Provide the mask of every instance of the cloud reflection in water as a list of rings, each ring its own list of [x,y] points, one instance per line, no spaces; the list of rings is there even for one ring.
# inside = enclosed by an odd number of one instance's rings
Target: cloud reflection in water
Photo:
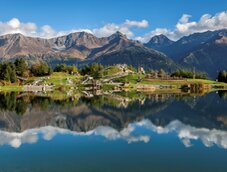
[[[48,141],[53,139],[55,135],[60,134],[67,134],[75,136],[89,136],[93,135],[97,136],[101,136],[109,140],[117,140],[121,139],[126,141],[129,143],[138,142],[142,142],[146,143],[150,141],[150,135],[138,134],[134,134],[138,127],[141,127],[158,134],[167,134],[171,132],[176,133],[182,142],[187,148],[192,146],[191,140],[201,140],[203,144],[207,147],[212,147],[210,146],[216,145],[222,148],[227,149],[227,131],[223,131],[214,129],[211,130],[206,128],[198,128],[188,125],[186,125],[181,122],[177,120],[173,121],[166,126],[165,127],[159,126],[154,125],[150,120],[143,120],[136,123],[129,124],[127,127],[120,131],[117,131],[116,129],[106,126],[100,126],[93,130],[86,132],[80,132],[72,131],[65,129],[57,128],[49,126],[35,129],[29,129],[21,133],[13,133],[2,131],[0,131],[0,145],[9,145],[15,148],[19,148],[23,144],[27,143],[32,144],[37,142],[41,136],[44,140]]]

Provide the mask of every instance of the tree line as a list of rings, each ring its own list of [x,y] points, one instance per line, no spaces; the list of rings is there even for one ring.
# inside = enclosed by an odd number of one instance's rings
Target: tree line
[[[45,62],[43,61],[35,61],[33,62],[29,65],[27,61],[25,59],[19,58],[21,59],[17,59],[13,62],[8,61],[6,62],[0,62],[0,80],[2,80],[8,82],[14,83],[17,81],[17,77],[21,77],[26,78],[30,76],[38,76],[36,77],[42,76],[46,76],[50,75],[54,72],[65,72],[71,74],[76,74],[80,72],[82,73],[86,71],[87,69],[86,67],[80,71],[79,71],[75,65],[58,64],[54,69]],[[91,73],[96,70],[95,64],[93,69],[92,65],[88,67],[92,69]],[[96,74],[96,72],[93,73]]]
[[[37,61],[33,62],[29,65],[27,61],[25,59],[19,58],[21,59],[17,59],[13,62],[0,62],[0,80],[6,81],[8,82],[15,83],[17,80],[17,76],[27,78],[25,77],[34,76],[46,76],[51,75],[53,71],[56,72],[65,72],[71,74],[75,74],[79,73],[82,75],[89,75],[95,78],[96,79],[98,79],[102,77],[102,72],[105,67],[101,64],[94,63],[94,64],[84,66],[82,69],[78,70],[78,68],[74,65],[58,64],[54,69],[45,62],[43,61]],[[161,77],[167,76],[168,75],[172,77],[190,78],[201,79],[206,79],[207,77],[206,73],[198,72],[194,72],[182,69],[179,69],[174,72],[170,73],[172,74],[167,74],[167,72],[162,69],[158,70],[160,71],[155,71],[151,70],[146,72],[146,73],[151,74],[156,74]],[[219,82],[227,82],[227,72],[225,71],[220,71],[217,78]],[[136,69],[128,65],[129,69],[131,67],[133,71],[136,71]]]
[[[173,77],[178,77],[187,78],[202,79],[207,79],[207,74],[202,72],[196,72],[180,69],[177,70],[170,75]]]
[[[147,71],[147,73],[152,75],[153,76],[157,75],[156,76],[161,78],[169,76],[170,77],[186,78],[204,79],[207,79],[207,74],[202,72],[193,72],[188,70],[180,69],[177,70],[171,73],[166,72],[164,69],[161,69],[158,71],[151,70]]]
[[[227,73],[224,69],[223,71],[220,71],[217,78],[219,82],[223,82],[227,83]]]
[[[32,63],[30,67],[29,66],[26,60],[22,59],[16,59],[15,62],[1,62],[0,65],[0,80],[3,80],[8,82],[15,83],[17,80],[17,76],[21,77],[38,76],[43,76],[50,75],[53,71],[51,67],[49,67],[47,63],[42,61],[37,61]]]

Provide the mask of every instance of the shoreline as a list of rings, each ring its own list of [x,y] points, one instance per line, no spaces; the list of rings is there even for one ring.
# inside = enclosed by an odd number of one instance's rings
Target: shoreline
[[[176,80],[170,79],[170,80],[158,78],[159,79],[148,79],[143,76],[142,80],[138,82],[139,74],[129,74],[107,82],[103,82],[103,77],[99,79],[91,79],[86,82],[82,79],[87,78],[80,75],[72,75],[62,72],[54,72],[52,75],[43,77],[31,77],[27,80],[22,82],[18,82],[14,84],[6,83],[5,81],[4,86],[0,86],[0,92],[9,92],[13,91],[28,92],[45,92],[54,91],[58,90],[68,92],[71,90],[74,92],[90,91],[94,91],[99,90],[103,92],[108,91],[113,91],[111,92],[120,91],[126,91],[149,92],[183,92],[208,92],[218,90],[227,90],[227,83],[219,82],[211,80],[205,79],[187,79],[185,78]],[[89,78],[89,76],[86,77]]]

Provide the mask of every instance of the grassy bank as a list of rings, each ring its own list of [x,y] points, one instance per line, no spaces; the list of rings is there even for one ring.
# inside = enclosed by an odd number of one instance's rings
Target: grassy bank
[[[114,89],[116,85],[115,83],[125,83],[125,82],[129,83],[128,86],[129,91],[136,90],[137,86],[140,85],[156,86],[156,91],[162,92],[166,90],[168,92],[179,92],[179,90],[183,85],[194,84],[201,84],[208,88],[217,89],[219,89],[223,87],[225,89],[227,88],[227,84],[225,83],[215,81],[211,80],[199,79],[191,79],[173,80],[151,79],[146,79],[144,75],[132,74],[128,74],[130,75],[119,78],[115,79],[112,84],[104,84],[103,82],[102,87],[103,91],[114,90]],[[79,75],[71,75],[67,73],[61,72],[55,72],[49,76],[39,77],[29,77],[27,80],[20,83],[14,84],[7,83],[1,84],[5,86],[0,86],[0,91],[22,91],[23,89],[23,85],[31,84],[41,85],[45,84],[50,85],[52,85],[54,89],[58,91],[62,91],[66,93],[70,90],[74,90],[80,88],[84,88],[81,84],[83,76]],[[107,71],[108,75],[110,73],[117,72],[111,68]],[[157,86],[163,86],[163,88],[159,90]],[[139,83],[138,80],[140,77],[141,81]],[[167,86],[166,88],[164,87]]]
[[[23,86],[15,85],[9,85],[5,86],[0,86],[0,92],[12,92],[15,91],[13,92],[18,92],[23,90]]]
[[[220,82],[215,81],[206,79],[189,79],[175,80],[171,80],[153,79],[147,79],[146,80],[145,75],[140,75],[140,77],[142,81],[140,82],[138,82],[139,76],[138,74],[128,74],[130,75],[120,78],[116,79],[117,82],[129,82],[131,84],[142,84],[159,85],[167,85],[175,87],[177,87],[188,84],[197,84],[199,83],[207,85],[216,86],[225,86],[226,88],[227,84],[226,83]]]

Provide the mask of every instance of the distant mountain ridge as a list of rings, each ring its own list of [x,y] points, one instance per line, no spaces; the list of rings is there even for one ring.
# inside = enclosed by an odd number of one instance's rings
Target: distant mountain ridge
[[[188,36],[183,37],[177,41],[170,44],[170,45],[166,46],[166,43],[158,44],[158,48],[155,44],[150,44],[155,37],[151,39],[151,41],[144,45],[150,48],[153,48],[162,52],[172,59],[176,62],[186,67],[194,67],[198,70],[206,72],[212,77],[216,77],[219,70],[227,70],[227,29],[222,29],[224,30],[210,31],[199,33],[195,33]]]
[[[165,55],[157,51],[146,47],[141,43],[137,41],[128,39],[123,33],[117,32],[108,37],[99,38],[89,33],[83,32],[76,32],[68,35],[50,39],[35,38],[31,37],[27,37],[21,34],[12,34],[0,36],[0,59],[3,60],[14,59],[20,57],[28,59],[40,59],[48,61],[49,63],[56,64],[61,62],[70,63],[89,64],[87,63],[97,62],[101,63],[105,65],[110,65],[118,63],[124,63],[135,67],[142,66],[146,68],[150,68],[151,67],[155,69],[163,68],[165,69],[172,70],[176,69],[178,65]]]
[[[102,38],[98,38],[91,34],[84,32],[75,32],[77,33],[72,33],[68,35],[50,39],[35,38],[31,37],[27,37],[21,34],[11,34],[0,37],[0,57],[5,58],[11,58],[19,55],[41,55],[39,54],[46,55],[46,54],[55,55],[61,53],[62,56],[68,56],[80,59],[84,59],[89,57],[92,53],[94,57],[98,53],[102,54],[103,53],[111,52],[108,45],[109,45],[115,41],[121,40],[119,38],[125,39],[124,35],[119,32],[114,34],[109,37]],[[121,44],[119,48],[123,48],[127,46],[127,41],[125,44]],[[129,43],[132,43],[134,41],[128,40]]]

